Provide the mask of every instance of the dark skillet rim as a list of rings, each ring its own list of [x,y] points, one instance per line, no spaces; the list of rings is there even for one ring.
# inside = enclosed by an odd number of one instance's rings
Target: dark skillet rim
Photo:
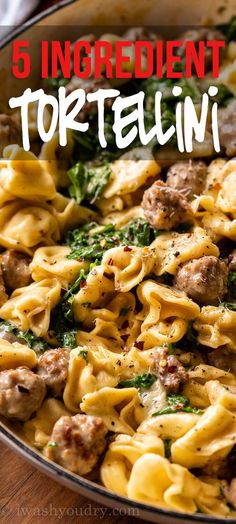
[[[67,6],[76,2],[78,0],[62,0],[56,4],[51,6],[45,10],[37,14],[22,24],[15,26],[8,26],[13,28],[8,35],[2,38],[0,42],[0,50],[2,49],[14,39],[28,29],[43,19],[57,11],[58,11]]]
[[[22,441],[5,427],[1,423],[0,432],[0,436],[2,441],[17,450],[18,449],[43,466],[44,469],[49,471],[57,476],[63,477],[76,486],[80,486],[89,493],[89,491],[102,497],[121,504],[124,506],[129,507],[158,516],[158,514],[167,518],[169,517],[174,518],[180,523],[187,520],[195,522],[205,522],[213,524],[236,524],[236,519],[225,517],[224,518],[202,514],[186,514],[173,511],[164,510],[153,506],[135,501],[108,491],[104,488],[82,477],[73,475],[68,471],[43,457]],[[62,0],[61,2],[48,8],[44,11],[36,15],[28,21],[12,30],[0,43],[0,50],[7,45],[20,34],[51,14],[62,9],[67,6],[74,3],[79,0]]]

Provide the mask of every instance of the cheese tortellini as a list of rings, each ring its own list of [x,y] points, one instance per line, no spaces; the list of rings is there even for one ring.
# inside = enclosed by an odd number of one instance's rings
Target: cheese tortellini
[[[50,279],[44,279],[39,282],[34,283],[24,288],[20,288],[14,291],[11,297],[0,309],[0,317],[5,320],[10,320],[24,331],[31,329],[34,334],[39,337],[46,335],[49,328],[51,310],[56,306],[60,298],[61,287],[60,283],[57,279],[54,278]]]
[[[205,306],[202,309],[194,324],[195,328],[198,333],[198,341],[202,344],[212,348],[217,348],[226,345],[235,351],[236,347],[236,312],[223,307]]]
[[[40,247],[35,252],[30,267],[32,277],[35,282],[39,282],[44,279],[50,278],[56,278],[60,281],[62,286],[66,288],[74,281],[79,274],[81,269],[85,269],[89,265],[82,261],[72,260],[66,258],[70,251],[69,247],[63,246],[50,246],[46,247]]]
[[[13,195],[13,196],[29,200],[50,200],[56,195],[56,188],[51,174],[47,171],[46,167],[33,153],[24,151],[23,149],[18,146],[8,146],[4,151],[6,162],[2,161],[0,164],[0,182],[3,189]]]

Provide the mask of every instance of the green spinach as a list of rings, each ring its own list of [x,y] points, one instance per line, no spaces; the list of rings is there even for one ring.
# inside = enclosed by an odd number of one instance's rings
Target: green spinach
[[[162,415],[171,414],[175,413],[179,411],[184,412],[188,412],[198,414],[202,414],[203,410],[193,407],[190,406],[190,404],[189,399],[185,396],[183,395],[171,394],[167,396],[167,399],[168,405],[160,410],[152,414],[153,417]]]
[[[149,374],[144,374],[136,376],[135,378],[123,381],[122,381],[118,384],[118,388],[124,388],[133,387],[143,389],[148,389],[153,385],[157,378],[155,374],[147,373]]]
[[[108,164],[105,164],[101,166],[97,166],[89,167],[85,165],[80,162],[78,162],[68,171],[68,175],[72,183],[72,184],[69,188],[69,193],[72,198],[75,198],[76,202],[79,204],[85,200],[91,204],[95,203],[97,199],[101,197],[108,182],[110,178],[111,174],[111,170]]]
[[[113,247],[120,245],[133,245],[142,247],[150,245],[150,244],[155,237],[156,232],[151,228],[146,220],[140,217],[130,222],[121,229],[117,230],[114,225],[110,224],[100,227],[95,223],[91,223],[74,230],[68,232],[66,239],[67,243],[71,248],[71,252],[66,257],[70,259],[81,259],[93,261],[94,260],[101,261],[104,252]]]

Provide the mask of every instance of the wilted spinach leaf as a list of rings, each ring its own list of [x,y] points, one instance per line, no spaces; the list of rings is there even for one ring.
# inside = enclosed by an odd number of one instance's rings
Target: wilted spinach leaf
[[[93,204],[97,199],[101,197],[106,186],[110,178],[111,174],[111,170],[108,164],[105,164],[101,166],[88,167],[80,162],[78,162],[68,171],[68,175],[72,183],[69,189],[70,196],[76,200],[78,204],[79,204],[85,200],[91,204]]]
[[[187,412],[198,414],[202,414],[203,410],[193,407],[190,406],[190,404],[189,400],[186,396],[182,395],[174,394],[172,394],[167,396],[167,398],[168,406],[167,406],[156,412],[152,414],[153,417],[168,414],[172,414],[178,412],[178,411]]]
[[[148,389],[153,385],[157,378],[155,374],[147,373],[149,374],[144,374],[136,376],[135,378],[123,381],[122,381],[118,384],[118,388],[123,388],[134,387],[142,389]]]
[[[132,245],[144,247],[149,245],[155,237],[156,232],[151,228],[146,220],[141,217],[129,222],[126,226],[118,230],[115,228],[113,224],[108,224],[101,228],[95,223],[91,223],[74,230],[68,232],[66,239],[71,249],[71,253],[66,257],[70,259],[80,259],[101,261],[104,252],[115,246],[122,245]]]

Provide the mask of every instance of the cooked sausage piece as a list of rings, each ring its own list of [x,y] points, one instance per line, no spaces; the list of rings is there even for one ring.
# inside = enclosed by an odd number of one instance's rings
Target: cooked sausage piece
[[[232,372],[234,375],[236,372],[236,354],[233,352],[227,349],[223,348],[219,348],[212,351],[207,354],[207,357],[209,364],[217,368]]]
[[[176,288],[186,292],[189,297],[202,304],[210,304],[217,305],[219,301],[223,298],[227,291],[227,287],[228,269],[226,263],[214,256],[204,256],[198,259],[194,259],[187,262],[180,266],[174,279],[174,285]]]
[[[13,116],[7,115],[2,113],[1,115],[0,113],[0,156],[1,156],[5,147],[10,144],[21,144],[21,135],[20,128]]]
[[[206,178],[207,170],[206,162],[191,160],[192,159],[184,161],[175,163],[169,169],[167,173],[167,177],[166,181],[168,185],[174,189],[181,191],[184,196],[190,201],[194,198],[195,195],[199,195],[203,190]]]
[[[53,396],[58,397],[62,396],[65,386],[68,373],[68,368],[70,351],[63,349],[59,348],[46,351],[45,353],[40,356],[38,360],[37,373],[44,381],[48,389]]]
[[[16,419],[20,421],[25,421],[29,419],[34,412],[38,410],[44,398],[46,392],[46,388],[43,379],[34,373],[26,367],[17,367],[19,368],[5,370],[0,372],[0,414],[10,419]]]
[[[86,95],[89,93],[93,93],[100,89],[111,89],[111,84],[104,78],[97,79],[93,77],[89,77],[88,79],[83,79],[73,76],[69,82],[66,86],[66,93],[69,94],[78,89],[84,89]],[[86,101],[82,109],[79,113],[76,118],[79,121],[84,121],[88,115],[95,115],[97,112],[97,102],[90,102],[92,103]],[[110,98],[110,99],[106,98],[104,102],[105,109],[110,109],[112,104],[114,100]]]
[[[186,41],[193,41],[196,45],[201,41],[206,42],[212,40],[220,40],[224,41],[225,37],[222,33],[214,28],[208,27],[204,27],[195,29],[197,28],[190,29],[180,35],[178,39],[183,42],[183,46],[178,49],[178,53],[184,58],[185,54],[185,45]],[[206,68],[211,67],[212,63],[212,48],[208,47],[205,47],[205,62]],[[220,59],[224,58],[225,52],[224,47],[220,49]]]
[[[233,478],[230,483],[230,484],[225,480],[224,479],[221,483],[221,488],[226,499],[233,508],[236,509],[236,478]]]
[[[225,149],[226,155],[230,157],[236,155],[236,137],[235,133],[236,123],[236,99],[234,98],[227,106],[219,109],[218,112],[218,124],[220,145]]]
[[[168,348],[161,348],[155,352],[154,357],[154,368],[158,374],[160,381],[165,388],[168,394],[171,393],[177,393],[181,385],[188,381],[188,375],[184,368],[175,355],[168,355]]]
[[[191,208],[185,197],[178,191],[170,187],[161,181],[157,181],[145,191],[143,196],[142,205],[145,217],[152,227],[162,230],[169,230],[175,228],[181,223],[191,220],[193,216]]]
[[[235,272],[236,270],[236,249],[229,255],[228,259],[229,263],[228,267],[230,272]]]
[[[21,252],[17,251],[13,249],[9,249],[3,253],[2,258],[2,262],[1,264],[3,276],[7,290],[11,292],[19,288],[24,287],[30,284],[32,280],[29,265],[30,267],[31,258],[25,254]]]
[[[106,443],[105,437],[107,429],[101,417],[89,416],[82,414],[78,414],[74,416],[62,416],[55,424],[47,447],[45,453],[47,457],[73,472],[82,475],[88,474],[95,466],[100,455],[104,450]]]

